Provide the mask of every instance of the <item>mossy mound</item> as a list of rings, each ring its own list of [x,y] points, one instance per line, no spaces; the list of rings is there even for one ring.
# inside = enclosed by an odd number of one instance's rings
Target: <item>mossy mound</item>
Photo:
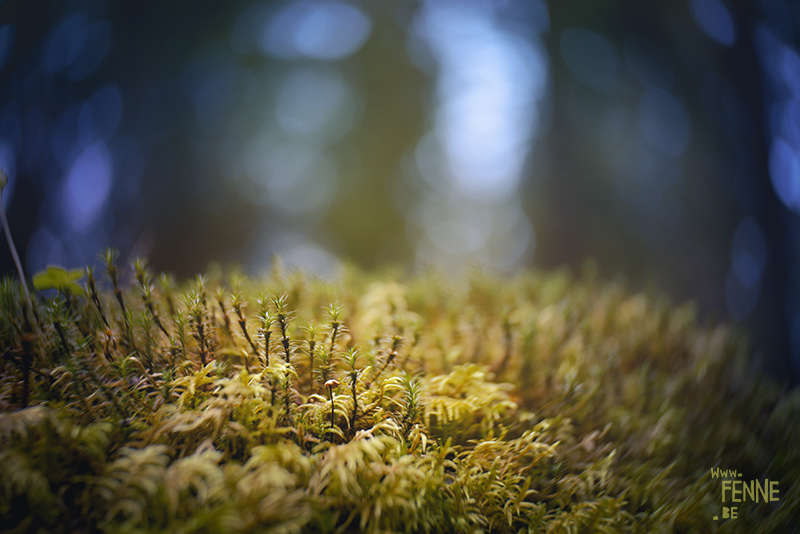
[[[141,261],[135,264],[135,281],[124,289],[112,255],[108,255],[107,276],[75,280],[28,309],[18,282],[6,279],[0,289],[0,525],[8,532],[600,532],[790,532],[800,499],[800,393],[782,390],[747,369],[745,341],[728,327],[700,328],[691,306],[673,307],[664,298],[628,293],[620,284],[603,284],[589,276],[526,273],[509,280],[477,274],[453,286],[432,274],[402,281],[350,271],[333,284],[299,274],[275,272],[263,279],[216,273],[178,287],[168,276],[153,278]],[[722,479],[711,476],[712,467],[738,471],[738,480],[777,481],[777,501],[721,502]],[[736,519],[723,519],[722,506],[738,506]]]

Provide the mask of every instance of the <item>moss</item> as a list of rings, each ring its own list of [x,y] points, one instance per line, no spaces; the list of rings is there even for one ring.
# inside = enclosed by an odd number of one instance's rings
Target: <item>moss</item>
[[[156,285],[144,262],[136,262],[134,285],[124,288],[114,255],[107,254],[107,279],[88,273],[85,290],[36,300],[32,310],[19,283],[7,278],[0,287],[0,349],[0,522],[7,531],[222,532],[789,532],[800,494],[800,396],[750,372],[744,336],[724,326],[698,327],[692,306],[674,307],[662,297],[628,293],[624,287],[564,273],[526,273],[504,280],[474,272],[464,286],[449,285],[434,274],[402,280],[349,271],[335,284],[280,270],[261,280],[217,271],[182,286],[162,275]],[[712,467],[739,471],[742,479],[779,481],[779,501],[739,503],[737,519],[721,519],[721,479],[710,476]]]

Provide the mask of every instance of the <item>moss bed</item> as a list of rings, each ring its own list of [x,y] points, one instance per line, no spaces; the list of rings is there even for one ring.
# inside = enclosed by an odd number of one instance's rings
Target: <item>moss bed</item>
[[[275,532],[791,532],[800,499],[800,395],[753,373],[744,336],[725,326],[698,326],[692,305],[674,306],[658,295],[630,294],[621,283],[602,283],[588,272],[576,278],[565,272],[522,274],[505,280],[476,272],[458,284],[432,272],[412,278],[348,270],[334,283],[278,269],[258,280],[218,269],[185,284],[150,273],[142,261],[122,271],[109,253],[102,272],[54,273],[38,279],[39,292],[30,307],[17,280],[4,279],[0,292],[0,530],[11,532]],[[775,481],[777,501],[722,502],[723,478],[712,477],[713,468],[736,470],[739,480]],[[737,506],[736,518],[723,518],[723,506]]]

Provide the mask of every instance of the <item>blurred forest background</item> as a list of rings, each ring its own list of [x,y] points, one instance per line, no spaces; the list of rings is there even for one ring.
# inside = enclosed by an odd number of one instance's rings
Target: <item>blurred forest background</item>
[[[237,262],[256,274],[278,253],[289,263],[328,276],[345,260],[370,268],[396,264],[415,271],[433,263],[446,272],[477,264],[501,272],[568,265],[576,272],[592,257],[604,278],[622,276],[635,288],[660,287],[678,301],[694,298],[705,320],[740,322],[750,328],[764,367],[781,379],[798,376],[800,351],[800,7],[789,0],[634,0],[547,2],[540,0],[221,1],[1,0],[0,5],[0,164],[11,178],[2,198],[28,275],[53,263],[72,268],[95,262],[100,249],[113,245],[126,257],[147,256],[152,266],[184,278],[204,269],[211,261]],[[0,246],[1,273],[15,273],[6,245]]]

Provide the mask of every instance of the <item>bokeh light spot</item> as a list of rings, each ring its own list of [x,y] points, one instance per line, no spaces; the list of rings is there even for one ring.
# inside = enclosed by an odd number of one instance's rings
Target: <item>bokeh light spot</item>
[[[205,133],[214,135],[219,134],[230,117],[237,94],[237,88],[242,77],[242,72],[240,66],[235,57],[230,51],[217,47],[211,47],[196,55],[184,68],[181,80],[185,92],[192,100],[196,122]]]
[[[457,270],[470,262],[476,262],[492,269],[509,270],[531,255],[533,250],[533,229],[520,208],[519,191],[530,148],[539,128],[539,106],[547,91],[548,67],[541,42],[535,37],[525,38],[506,27],[489,4],[473,3],[466,5],[431,1],[425,3],[416,20],[407,48],[424,70],[436,65],[436,104],[432,128],[419,140],[407,175],[422,196],[416,201],[402,200],[408,211],[408,238],[415,245],[418,264],[434,264]]]
[[[772,144],[769,156],[769,166],[770,176],[773,188],[783,204],[791,209],[798,210],[800,198],[800,162],[795,151],[781,138],[775,138]]]
[[[78,137],[87,142],[93,141],[97,138],[110,139],[116,132],[122,116],[122,97],[116,85],[110,85],[97,90],[82,107],[78,119]]]
[[[371,20],[363,11],[352,5],[342,2],[299,1],[288,4],[274,15],[265,25],[260,40],[260,48],[266,54],[285,59],[295,59],[301,57],[329,61],[339,60],[351,56],[363,46],[371,32]]]
[[[782,54],[781,71],[782,77],[788,88],[795,98],[800,98],[800,57],[795,49],[785,46]]]
[[[67,68],[67,72],[68,78],[72,81],[77,81],[82,80],[89,76],[97,70],[103,62],[109,50],[111,39],[111,24],[107,21],[100,21],[90,24],[85,30],[85,34],[80,54],[71,62]]]
[[[331,201],[336,185],[336,168],[332,161],[316,145],[283,140],[278,136],[267,133],[256,137],[246,146],[243,155],[245,174],[239,181],[240,191],[245,199],[253,203],[270,206],[285,216],[321,214]]]
[[[767,246],[762,232],[759,226],[753,218],[748,217],[739,224],[734,233],[731,246],[731,253],[732,267],[742,284],[747,288],[752,288],[760,279],[767,260]]]
[[[735,271],[731,268],[726,278],[724,288],[725,300],[728,312],[732,319],[737,322],[745,320],[752,312],[756,305],[760,294],[760,284],[756,283],[749,287],[744,284],[737,275]]]
[[[689,117],[683,104],[670,93],[660,89],[649,88],[642,97],[639,108],[639,122],[640,128],[646,140],[653,146],[674,157],[682,156],[689,142],[690,128]]]
[[[83,49],[86,38],[87,23],[86,16],[82,14],[75,14],[63,20],[51,35],[45,48],[44,67],[47,73],[54,74],[66,68],[78,58]]]
[[[726,46],[732,46],[736,40],[736,30],[734,20],[730,10],[721,0],[689,0],[689,7],[692,16],[699,28],[707,35],[715,41]]]
[[[7,174],[8,182],[2,192],[2,200],[4,209],[8,209],[10,203],[13,196],[16,182],[16,160],[15,153],[11,146],[0,138],[0,168]]]
[[[578,80],[592,88],[606,91],[614,89],[617,85],[619,69],[618,60],[614,49],[607,39],[595,32],[589,30],[577,28],[562,30],[560,42],[562,55],[568,68]]]
[[[86,231],[102,214],[111,190],[113,179],[113,162],[104,142],[96,141],[83,150],[76,159],[65,182],[63,192],[63,210],[66,216],[69,227],[76,232]]]
[[[472,198],[499,198],[511,194],[517,187],[526,156],[525,148],[534,133],[537,118],[535,104],[543,91],[546,74],[545,63],[527,43],[504,33],[481,15],[469,11],[440,8],[432,10],[427,25],[427,35],[439,60],[441,70],[438,90],[440,102],[436,115],[437,123],[436,133],[451,171],[452,183],[458,191]]]
[[[51,34],[44,49],[43,66],[45,71],[50,74],[55,74],[66,69],[68,78],[72,81],[82,80],[94,72],[102,63],[109,49],[111,36],[111,27],[109,22],[104,20],[90,23],[86,15],[79,13],[70,16],[63,20]]]
[[[354,91],[341,74],[334,70],[313,68],[301,68],[291,73],[280,89],[277,102],[277,118],[280,125],[287,133],[310,137],[319,137],[334,140],[339,138],[349,130],[358,114]]]
[[[15,37],[15,26],[12,24],[0,24],[0,70],[1,72],[9,58],[13,49]]]

